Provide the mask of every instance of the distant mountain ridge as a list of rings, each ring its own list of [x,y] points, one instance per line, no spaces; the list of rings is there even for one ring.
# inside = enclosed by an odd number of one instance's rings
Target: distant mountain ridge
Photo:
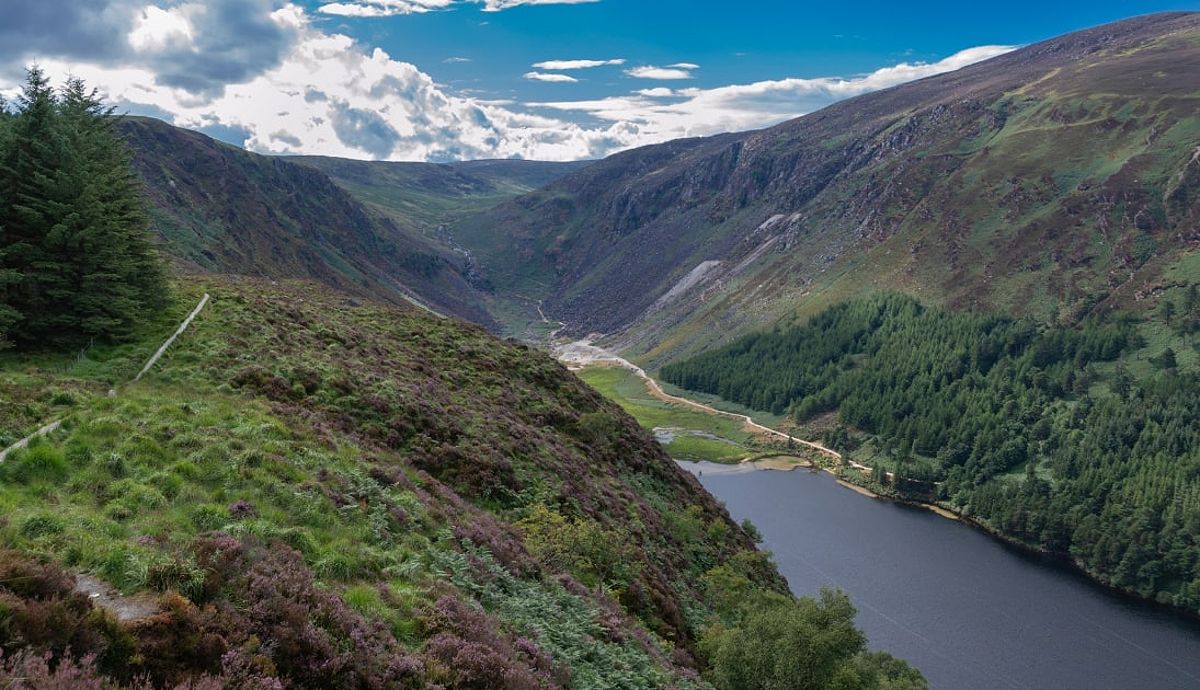
[[[495,204],[532,189],[582,165],[513,161],[486,161],[449,165],[417,163],[376,163],[323,158],[261,156],[151,118],[129,117],[120,122],[152,208],[153,225],[169,254],[179,263],[194,270],[282,279],[309,278],[350,293],[371,296],[391,302],[415,300],[440,312],[495,327],[485,303],[486,297],[468,280],[468,262],[429,233],[445,217]],[[367,188],[382,196],[381,204],[366,193],[359,198],[342,187],[361,192]]]
[[[845,101],[767,130],[672,142],[618,154],[458,224],[453,237],[476,254],[499,295],[513,293],[544,298],[544,310],[576,333],[620,333],[617,343],[654,364],[708,346],[802,310],[803,314],[871,289],[899,289],[956,307],[998,310],[1068,323],[1097,308],[1140,307],[1170,269],[1195,250],[1200,227],[1200,13],[1173,13],[1141,17],[1055,38],[967,68]]]

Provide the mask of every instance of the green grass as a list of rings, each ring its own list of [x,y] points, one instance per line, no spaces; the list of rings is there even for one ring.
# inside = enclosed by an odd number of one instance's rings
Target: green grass
[[[727,439],[738,444],[751,442],[752,436],[741,430],[742,425],[739,420],[708,414],[654,398],[646,388],[644,382],[631,371],[616,367],[589,367],[576,373],[580,378],[607,397],[616,402],[647,429],[670,427],[704,432]]]
[[[742,423],[736,419],[705,413],[676,404],[665,402],[652,396],[642,379],[629,370],[619,367],[593,366],[577,372],[578,376],[602,394],[617,403],[646,429],[669,428],[685,430],[664,447],[673,458],[684,460],[703,460],[727,462],[740,460],[761,450],[752,435],[742,431]],[[689,435],[687,431],[700,432],[717,438]]]
[[[199,293],[187,291],[177,294],[169,308],[147,323],[126,342],[95,344],[73,352],[0,352],[0,448],[4,448],[48,422],[69,414],[97,397],[106,395],[109,390],[130,380],[199,300]]]
[[[380,550],[373,517],[367,509],[340,510],[316,489],[318,473],[332,474],[352,482],[365,451],[349,443],[330,449],[271,413],[267,406],[230,395],[198,393],[194,387],[137,384],[117,398],[98,398],[73,418],[68,429],[13,455],[0,468],[0,505],[5,519],[0,531],[0,541],[20,550],[62,560],[65,565],[95,572],[124,591],[176,589],[184,593],[203,582],[188,554],[188,546],[197,535],[215,530],[283,539],[303,552],[315,571],[328,581],[348,581],[385,571],[413,554],[403,547]],[[229,506],[242,500],[254,507],[254,516],[235,516]],[[413,505],[412,497],[396,495],[393,499]]]
[[[739,461],[748,456],[748,451],[743,447],[724,440],[717,440],[704,437],[687,435],[678,435],[673,441],[665,445],[667,452],[674,458],[682,460],[725,462]]]

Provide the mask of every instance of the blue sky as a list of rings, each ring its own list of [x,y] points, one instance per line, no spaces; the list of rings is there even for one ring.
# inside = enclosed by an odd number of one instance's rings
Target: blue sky
[[[154,115],[266,154],[312,153],[360,158],[438,161],[471,158],[581,159],[673,138],[763,127],[816,110],[837,100],[958,68],[1061,33],[1153,11],[1200,9],[1200,2],[1012,0],[1003,3],[921,2],[724,2],[705,0],[5,0],[5,21],[0,26],[0,91],[11,94],[25,66],[36,61],[58,80],[70,73],[84,78],[127,112]]]
[[[967,47],[992,44],[1021,45],[1130,16],[1168,10],[1200,9],[1200,3],[1135,0],[1011,0],[982,3],[941,0],[917,2],[843,2],[679,0],[604,0],[587,4],[524,6],[501,12],[484,12],[479,5],[461,5],[446,11],[366,19],[325,16],[322,21],[387,50],[392,56],[415,62],[441,82],[464,88],[477,88],[499,96],[516,93],[528,99],[593,98],[629,87],[629,79],[615,66],[575,76],[583,80],[575,84],[543,84],[520,79],[534,63],[552,58],[626,59],[629,65],[691,62],[702,66],[694,72],[692,85],[702,88],[788,77],[819,77],[856,75],[903,61],[936,61]],[[454,57],[470,58],[468,63],[443,63]],[[308,2],[314,13],[326,2]]]

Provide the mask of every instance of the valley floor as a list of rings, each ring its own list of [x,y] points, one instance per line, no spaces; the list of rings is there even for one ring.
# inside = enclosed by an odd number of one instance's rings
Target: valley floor
[[[720,409],[712,405],[669,393],[641,368],[616,354],[585,341],[578,341],[554,348],[556,355],[584,381],[627,411],[642,425],[653,432],[670,455],[678,461],[689,462],[705,461],[736,465],[747,470],[790,471],[801,467],[829,472],[844,487],[870,498],[892,500],[919,506],[947,519],[962,520],[962,515],[943,505],[910,501],[879,493],[868,485],[873,469],[815,441],[805,440],[755,421],[750,415]],[[986,531],[995,534],[995,530],[979,525]]]

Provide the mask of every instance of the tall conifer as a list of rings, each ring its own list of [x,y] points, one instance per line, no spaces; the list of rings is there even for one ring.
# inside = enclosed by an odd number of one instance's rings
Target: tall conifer
[[[139,185],[124,145],[116,131],[114,113],[78,79],[69,80],[60,94],[54,91],[45,75],[35,67],[30,70],[14,111],[5,115],[4,134],[0,141],[0,335],[7,331],[11,340],[34,347],[76,345],[96,338],[111,339],[128,336],[139,320],[163,305],[166,287],[160,260],[148,237],[148,219]]]

